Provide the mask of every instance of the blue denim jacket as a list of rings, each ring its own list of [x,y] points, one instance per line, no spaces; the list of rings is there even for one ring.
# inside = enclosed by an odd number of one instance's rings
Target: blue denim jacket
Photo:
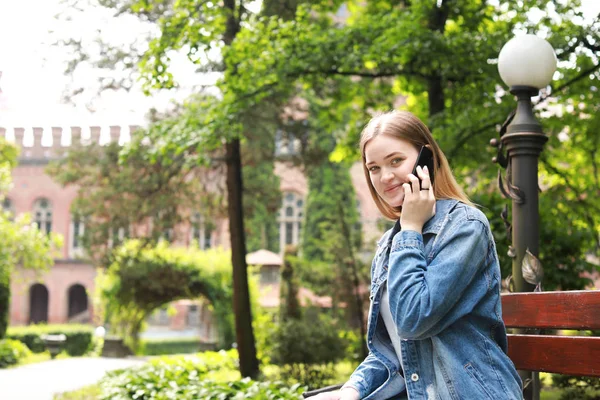
[[[501,312],[500,290],[501,286],[500,270],[495,245],[487,219],[481,211],[454,200],[437,200],[436,213],[424,226],[422,234],[412,231],[402,231],[391,237],[392,230],[386,232],[380,241],[372,264],[370,302],[367,337],[369,354],[352,375],[346,385],[358,389],[361,399],[377,400],[392,399],[425,399],[429,400],[464,399],[522,399],[522,382],[507,354],[507,338]],[[383,286],[388,286],[390,309],[401,343],[401,361],[399,361],[379,312]]]

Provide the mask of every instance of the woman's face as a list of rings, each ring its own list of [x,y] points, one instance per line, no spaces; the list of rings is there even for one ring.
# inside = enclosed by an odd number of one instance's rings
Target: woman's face
[[[365,164],[369,172],[371,182],[376,191],[383,200],[391,207],[400,207],[403,203],[405,194],[402,185],[405,183],[410,183],[408,176],[412,171],[418,156],[418,151],[413,144],[405,140],[384,134],[381,134],[370,140],[365,147]]]

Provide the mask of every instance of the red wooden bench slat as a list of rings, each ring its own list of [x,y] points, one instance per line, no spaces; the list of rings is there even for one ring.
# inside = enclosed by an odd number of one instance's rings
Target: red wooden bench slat
[[[580,375],[600,377],[600,337],[580,337],[535,335],[508,335],[509,343],[508,354],[517,369],[530,371],[549,372],[570,375]]]
[[[566,329],[591,329],[595,330],[600,329],[600,291],[585,291],[540,292],[532,293],[508,293],[502,295],[502,309],[503,319],[507,327],[520,327]]]

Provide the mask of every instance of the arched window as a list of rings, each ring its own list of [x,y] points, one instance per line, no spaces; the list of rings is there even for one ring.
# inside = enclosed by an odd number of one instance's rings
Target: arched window
[[[43,198],[37,200],[34,205],[34,214],[35,222],[39,230],[44,232],[48,234],[52,231],[52,207],[50,202],[47,199]]]
[[[192,215],[191,224],[191,243],[197,244],[199,248],[203,250],[211,248],[213,245],[213,241],[212,239],[214,228],[213,224],[208,221],[200,212],[196,212]]]
[[[71,258],[78,258],[83,256],[83,252],[84,250],[82,241],[85,229],[85,226],[82,218],[76,215],[71,215],[70,232],[70,240],[69,253]]]
[[[89,322],[88,301],[88,297],[84,286],[80,284],[73,284],[68,290],[68,316],[69,322],[73,322],[84,323]]]
[[[34,324],[48,322],[48,314],[49,294],[47,289],[45,285],[38,283],[31,286],[29,292],[29,323]]]
[[[283,203],[279,213],[280,235],[280,248],[282,252],[286,245],[295,245],[299,243],[301,232],[303,218],[304,200],[299,194],[292,192],[287,192],[283,194]]]

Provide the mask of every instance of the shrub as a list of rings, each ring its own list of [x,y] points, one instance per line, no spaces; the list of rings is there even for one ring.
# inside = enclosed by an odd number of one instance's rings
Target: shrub
[[[273,337],[277,331],[278,325],[275,321],[277,317],[277,313],[257,306],[255,316],[253,319],[253,324],[257,353],[257,358],[262,365],[268,365],[271,363],[271,359],[273,352]]]
[[[46,350],[42,336],[48,334],[63,334],[67,337],[64,349],[70,356],[80,356],[85,354],[93,348],[94,334],[94,327],[86,325],[65,324],[63,325],[56,325],[33,325],[21,327],[9,327],[7,334],[7,338],[22,341],[33,353],[39,353]]]
[[[20,341],[8,339],[3,339],[5,340],[0,340],[0,368],[5,368],[8,366],[17,364],[23,359],[31,355],[31,351],[22,343]]]
[[[99,400],[127,400],[131,399],[142,400],[166,400],[175,399],[182,400],[211,399],[219,400],[248,399],[265,400],[269,399],[288,400],[297,400],[302,399],[301,393],[306,389],[298,385],[290,387],[278,382],[259,382],[253,381],[248,378],[227,383],[223,383],[207,380],[200,380],[195,376],[190,380],[184,382],[180,379],[170,381],[165,385],[160,382],[146,382],[143,386],[132,383],[126,385],[124,381],[116,386],[109,387],[105,379],[101,384],[102,393]]]
[[[298,382],[313,387],[321,387],[335,376],[335,372],[333,363],[347,357],[347,351],[349,342],[344,335],[339,333],[337,326],[331,318],[322,315],[317,319],[307,320],[289,320],[280,324],[273,338],[272,359],[274,364],[281,366],[278,378],[288,382]]]
[[[553,386],[562,389],[560,400],[592,400],[600,398],[600,378],[590,377],[572,376],[553,374],[552,377]]]
[[[0,263],[0,339],[5,337],[6,330],[8,326],[9,315],[10,293],[10,272],[7,266]]]
[[[301,393],[306,389],[297,385],[290,387],[282,383],[262,382],[257,382],[247,379],[240,380],[238,369],[238,359],[236,350],[216,352],[207,352],[193,356],[165,357],[155,359],[144,365],[128,369],[110,372],[100,381],[99,385],[101,394],[98,398],[102,400],[121,400],[132,399],[143,400],[150,399],[157,400],[176,399],[180,400],[203,399],[243,399],[241,398],[296,400],[301,398]]]
[[[336,327],[332,322],[321,316],[319,320],[307,321],[290,320],[280,324],[273,339],[273,362],[279,365],[300,363],[307,364],[323,364],[336,362],[346,356],[347,340],[340,336]]]

